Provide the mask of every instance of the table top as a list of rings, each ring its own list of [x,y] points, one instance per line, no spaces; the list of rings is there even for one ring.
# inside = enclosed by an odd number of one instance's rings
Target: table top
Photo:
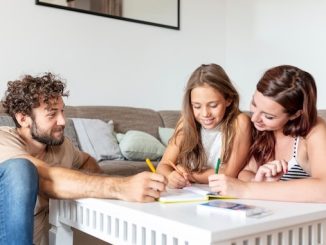
[[[227,213],[213,212],[204,212],[196,206],[202,202],[182,203],[175,203],[163,204],[158,202],[146,203],[136,203],[117,200],[95,199],[90,198],[86,199],[78,199],[74,201],[103,213],[109,213],[118,217],[128,217],[129,221],[137,223],[142,222],[153,227],[153,229],[171,229],[171,227],[177,227],[176,232],[187,229],[187,233],[191,236],[192,229],[198,235],[199,230],[204,235],[215,241],[233,238],[235,236],[244,236],[280,228],[281,227],[286,227],[322,219],[326,218],[326,204],[306,203],[282,202],[255,200],[234,199],[222,200],[225,201],[234,202],[252,205],[265,208],[271,211],[270,215],[264,217],[258,218],[245,217],[236,215],[228,215]]]

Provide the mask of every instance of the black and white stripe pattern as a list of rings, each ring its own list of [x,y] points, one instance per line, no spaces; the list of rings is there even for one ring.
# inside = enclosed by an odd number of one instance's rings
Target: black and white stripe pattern
[[[296,137],[294,142],[293,151],[293,159],[289,160],[291,161],[295,161],[295,164],[291,166],[287,173],[286,173],[279,179],[281,180],[288,181],[286,180],[299,179],[311,177],[306,173],[297,162],[296,160],[298,149],[298,143],[299,139],[300,138]]]
[[[281,180],[285,180],[299,179],[311,177],[297,164],[295,164],[288,172],[281,177]]]

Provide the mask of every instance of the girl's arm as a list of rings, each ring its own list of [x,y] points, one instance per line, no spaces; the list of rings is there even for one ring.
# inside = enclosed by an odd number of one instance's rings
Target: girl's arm
[[[231,177],[237,177],[239,173],[244,167],[246,163],[246,160],[248,156],[249,150],[251,143],[251,124],[249,116],[244,113],[240,113],[237,118],[237,128],[231,155],[227,163],[222,163],[220,168],[219,173],[224,174]]]
[[[214,174],[215,172],[215,170],[211,168],[208,169],[203,171],[204,172],[199,173],[195,172],[191,174],[191,178],[192,178],[194,182],[202,184],[208,184],[208,178],[209,176]]]
[[[185,179],[184,175],[179,173],[182,170],[178,171],[177,171],[172,167],[171,162],[175,164],[179,153],[180,153],[180,148],[179,146],[182,140],[182,135],[177,135],[177,136],[174,134],[172,139],[170,140],[168,145],[164,153],[162,158],[157,167],[156,172],[163,175],[164,176],[168,179],[168,186],[172,188],[182,188],[188,185],[189,183],[188,179]],[[182,127],[182,123],[178,123],[177,125],[179,125],[177,129]],[[174,137],[178,137],[176,139],[176,141]]]
[[[243,181],[251,181],[255,179],[255,176],[258,169],[258,166],[254,158],[252,156],[251,158],[243,170],[241,170],[238,176],[239,179]]]

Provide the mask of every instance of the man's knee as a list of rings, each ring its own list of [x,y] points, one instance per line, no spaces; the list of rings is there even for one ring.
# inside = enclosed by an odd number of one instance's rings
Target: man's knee
[[[13,183],[11,184],[17,186],[15,185],[21,186],[28,187],[33,191],[37,191],[38,185],[38,174],[37,169],[32,162],[27,159],[22,158],[18,158],[16,159],[12,159],[8,160],[2,164],[5,164],[5,169],[4,173],[5,177],[8,181],[8,183]]]

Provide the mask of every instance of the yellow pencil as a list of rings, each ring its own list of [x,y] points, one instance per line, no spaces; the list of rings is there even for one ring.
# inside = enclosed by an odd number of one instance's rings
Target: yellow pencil
[[[154,173],[156,172],[156,170],[154,166],[150,160],[151,159],[146,158],[146,162],[151,171]]]

